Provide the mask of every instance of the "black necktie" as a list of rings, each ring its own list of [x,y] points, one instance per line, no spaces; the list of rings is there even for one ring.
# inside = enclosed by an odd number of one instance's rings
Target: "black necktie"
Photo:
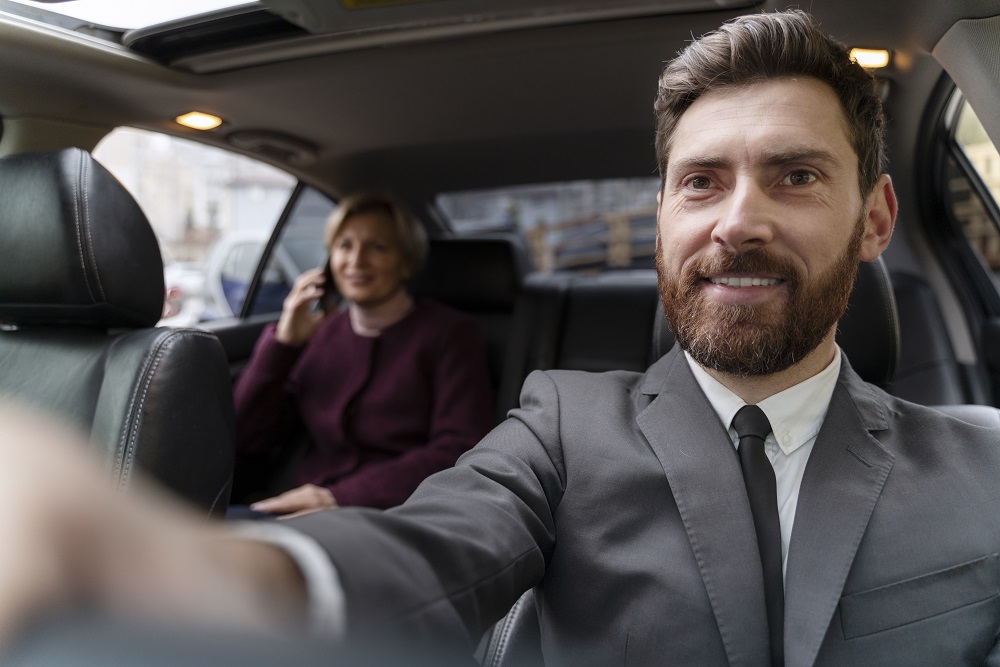
[[[782,566],[781,535],[777,504],[775,475],[764,449],[764,441],[772,429],[767,417],[757,405],[747,405],[740,409],[733,419],[732,425],[739,437],[738,451],[747,492],[754,521],[764,580],[770,646],[773,666],[778,667],[783,665],[783,627],[784,605]]]

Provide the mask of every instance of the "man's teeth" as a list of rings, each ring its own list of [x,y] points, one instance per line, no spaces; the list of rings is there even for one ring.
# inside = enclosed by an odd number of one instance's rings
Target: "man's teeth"
[[[773,286],[779,283],[779,279],[771,279],[744,277],[725,277],[721,278],[709,278],[708,281],[714,284],[738,288],[742,287],[761,286]]]

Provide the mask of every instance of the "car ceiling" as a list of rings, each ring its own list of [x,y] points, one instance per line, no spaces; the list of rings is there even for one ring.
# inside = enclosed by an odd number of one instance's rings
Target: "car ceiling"
[[[348,25],[320,15],[324,6],[343,12],[336,3],[282,0],[265,2],[322,34],[297,34],[265,44],[163,63],[101,39],[0,13],[0,111],[5,123],[0,154],[49,149],[71,144],[89,149],[111,127],[127,125],[181,135],[231,149],[235,143],[333,195],[361,187],[386,187],[417,196],[442,191],[557,179],[654,175],[652,100],[660,67],[691,39],[731,17],[750,11],[782,9],[787,3],[710,0],[711,11],[689,11],[690,0],[616,3],[556,0],[546,2],[447,0],[355,11],[366,23]],[[929,53],[956,21],[1000,13],[990,0],[891,2],[813,0],[807,7],[826,28],[850,45],[890,48],[897,52],[896,66],[882,75],[905,85],[908,105],[927,98],[940,70]],[[171,119],[192,109],[215,113],[226,121],[219,129],[202,134],[180,128]],[[455,21],[470,6],[482,8],[476,20]]]

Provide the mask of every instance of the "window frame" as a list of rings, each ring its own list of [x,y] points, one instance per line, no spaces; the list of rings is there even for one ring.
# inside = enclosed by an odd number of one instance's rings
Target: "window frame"
[[[274,316],[275,312],[265,313],[254,312],[264,275],[274,253],[275,248],[295,210],[300,199],[307,190],[312,190],[330,200],[335,208],[338,203],[337,199],[319,189],[298,180],[289,197],[263,249],[260,259],[248,285],[246,296],[240,310],[236,317],[241,320],[246,320],[250,318]],[[322,238],[317,241],[322,242]]]
[[[948,159],[953,159],[995,225],[1000,225],[1000,208],[973,167],[956,139],[957,117],[965,98],[950,77],[943,74],[925,114],[921,136],[925,137],[922,148],[917,153],[916,182],[927,186],[919,188],[918,201],[920,222],[930,244],[930,248],[942,265],[970,323],[977,348],[981,349],[982,324],[991,318],[1000,317],[1000,289],[992,272],[967,239],[948,201]]]

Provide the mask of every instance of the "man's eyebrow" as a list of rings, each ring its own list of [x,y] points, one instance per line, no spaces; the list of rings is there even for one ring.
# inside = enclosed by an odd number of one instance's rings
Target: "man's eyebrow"
[[[766,151],[764,157],[764,164],[768,166],[777,166],[799,162],[808,161],[819,161],[828,163],[834,166],[841,166],[841,161],[836,155],[829,151],[823,149],[810,147],[794,148],[777,151]]]
[[[839,166],[843,163],[834,153],[820,148],[810,147],[794,148],[779,150],[766,150],[763,156],[763,163],[767,166],[778,166],[806,161],[818,161],[827,163],[834,166]],[[731,166],[731,161],[725,157],[708,155],[700,156],[697,155],[669,161],[668,171],[679,171],[683,172],[701,169],[723,169]]]
[[[720,169],[725,168],[730,165],[730,161],[723,157],[719,156],[694,156],[676,160],[670,160],[668,163],[668,170],[671,171],[677,170],[686,171],[702,169]]]

